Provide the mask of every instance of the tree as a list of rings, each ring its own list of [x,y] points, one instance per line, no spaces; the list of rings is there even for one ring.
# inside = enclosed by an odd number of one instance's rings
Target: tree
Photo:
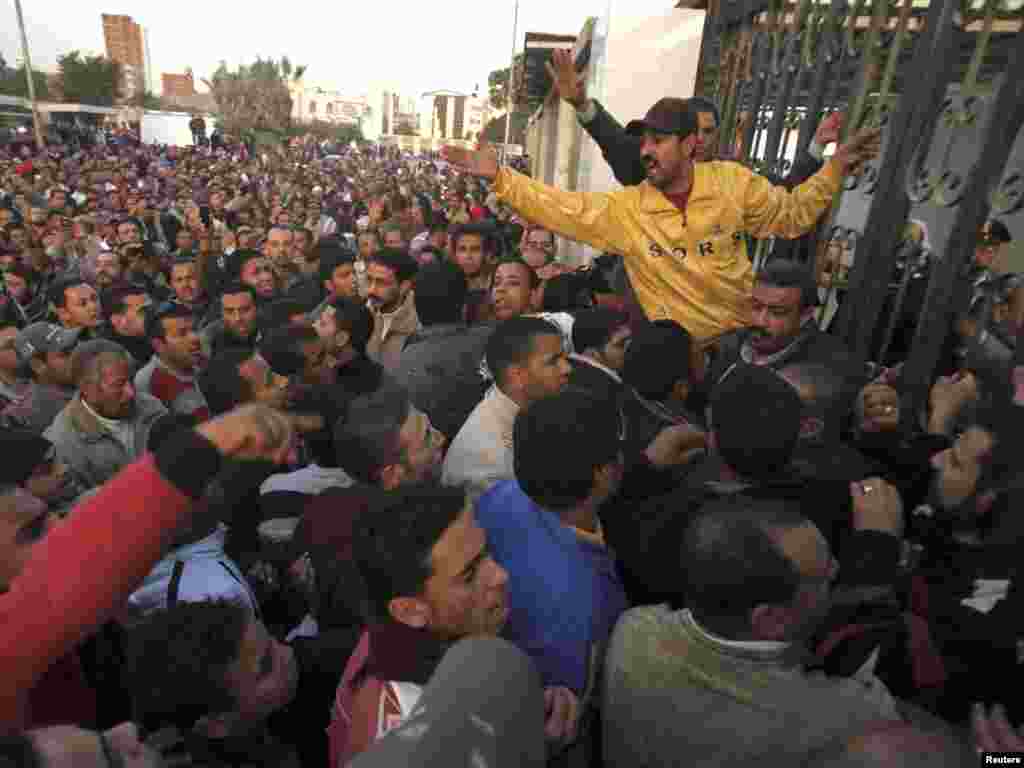
[[[491,72],[488,77],[489,98],[492,106],[498,110],[505,110],[508,93],[509,68],[503,68]],[[517,71],[521,71],[523,64],[524,54],[520,53],[515,56],[513,61]]]
[[[28,90],[24,65],[12,70],[5,66],[0,69],[0,94],[28,99]],[[49,86],[46,74],[37,70],[33,70],[33,79],[36,99],[46,101],[49,97]]]
[[[61,82],[61,91],[65,102],[88,104],[98,106],[114,106],[120,91],[121,65],[101,55],[84,56],[76,50],[59,57],[58,64]]]
[[[529,116],[529,112],[518,110],[511,113],[511,130],[509,136],[509,143],[524,145]],[[502,144],[505,140],[505,127],[508,114],[489,120],[482,134],[483,140],[489,143]]]
[[[237,70],[231,71],[223,61],[211,78],[203,80],[216,102],[226,132],[233,135],[242,136],[254,131],[286,132],[291,124],[292,101],[288,87],[288,80],[298,80],[306,71],[306,66],[293,67],[290,61],[285,58],[279,63],[271,59],[258,58],[250,65],[239,65]]]

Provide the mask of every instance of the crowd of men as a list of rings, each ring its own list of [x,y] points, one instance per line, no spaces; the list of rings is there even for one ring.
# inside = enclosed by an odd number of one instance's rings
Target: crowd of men
[[[600,196],[557,190],[499,163],[492,152],[451,150],[441,159],[373,149],[324,159],[305,142],[266,149],[120,145],[0,160],[0,766],[470,766],[875,765],[973,764],[977,750],[1022,750],[1020,680],[1024,630],[1016,569],[1023,425],[1016,368],[973,365],[992,328],[966,316],[952,332],[960,354],[934,378],[926,411],[906,413],[901,366],[861,365],[837,337],[819,329],[817,273],[802,248],[845,180],[878,152],[878,132],[862,131],[832,151],[842,120],[828,116],[787,179],[770,179],[715,156],[718,111],[703,99],[663,99],[625,128],[583,92],[567,57],[554,55],[551,75],[624,186]],[[559,262],[559,237],[586,243],[605,255],[581,270]],[[986,280],[1010,231],[991,221],[977,255]],[[753,240],[774,239],[773,257],[755,272],[748,248]],[[1015,312],[985,315],[1014,339]]]

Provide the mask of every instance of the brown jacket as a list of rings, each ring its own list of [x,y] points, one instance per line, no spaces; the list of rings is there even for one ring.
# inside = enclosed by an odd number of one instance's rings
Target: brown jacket
[[[368,343],[366,352],[368,357],[382,366],[390,373],[394,373],[398,368],[402,350],[408,337],[419,330],[421,326],[415,307],[413,294],[411,290],[402,304],[388,316],[371,307],[374,318],[374,328]]]

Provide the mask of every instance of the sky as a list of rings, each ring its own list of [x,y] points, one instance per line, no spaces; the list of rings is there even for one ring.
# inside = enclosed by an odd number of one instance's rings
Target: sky
[[[232,67],[259,57],[289,57],[294,64],[307,64],[306,82],[356,96],[367,94],[375,88],[388,87],[409,95],[445,88],[470,93],[477,84],[484,93],[488,72],[509,65],[515,0],[344,0],[328,3],[299,0],[277,3],[201,0],[77,0],[68,3],[51,0],[21,0],[34,68],[55,71],[57,56],[75,49],[93,53],[104,53],[101,13],[126,14],[147,29],[156,92],[161,72],[181,73],[190,65],[198,78],[209,76],[223,59]],[[608,0],[520,0],[517,50],[521,50],[526,31],[577,35],[589,15],[601,15],[608,8]],[[20,57],[20,44],[13,1],[0,4],[0,52],[12,67]]]

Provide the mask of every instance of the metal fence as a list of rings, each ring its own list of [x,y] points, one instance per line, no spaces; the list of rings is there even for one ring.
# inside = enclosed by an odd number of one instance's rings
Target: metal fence
[[[712,0],[705,29],[697,91],[716,101],[721,111],[720,154],[742,160],[761,171],[786,175],[792,155],[808,148],[821,117],[836,109],[845,111],[844,138],[863,126],[880,126],[884,135],[881,155],[859,177],[849,179],[818,231],[817,257],[821,262],[829,240],[843,242],[854,258],[837,330],[861,360],[875,359],[893,332],[880,319],[903,299],[894,282],[909,219],[927,222],[933,255],[924,302],[916,325],[906,370],[907,394],[913,404],[924,404],[930,379],[952,326],[958,292],[971,263],[979,230],[988,216],[1010,217],[1019,236],[1024,236],[1024,139],[1020,138],[1024,114],[1024,0],[758,0]]]

